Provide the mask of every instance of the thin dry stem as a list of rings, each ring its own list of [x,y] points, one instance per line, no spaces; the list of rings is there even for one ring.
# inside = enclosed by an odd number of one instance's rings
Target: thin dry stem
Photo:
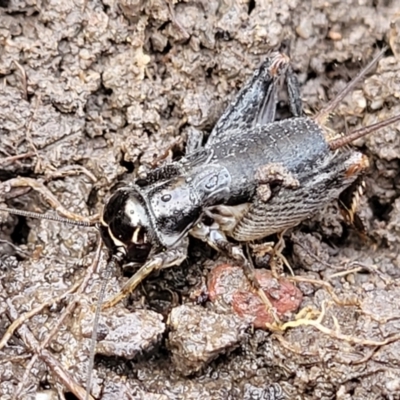
[[[40,193],[49,204],[53,208],[61,215],[67,218],[78,221],[82,221],[88,223],[92,223],[98,220],[98,214],[90,217],[85,217],[71,212],[65,208],[53,194],[49,189],[40,182],[32,178],[18,177],[19,178],[14,178],[4,182],[0,186],[1,187],[6,188],[29,187]]]
[[[78,282],[67,291],[61,295],[55,298],[50,299],[46,302],[43,303],[29,311],[21,315],[15,320],[13,322],[8,328],[0,341],[0,351],[4,347],[17,329],[24,323],[28,321],[28,320],[42,311],[46,308],[51,306],[57,304],[70,294],[75,292],[79,287],[82,284]]]
[[[335,329],[332,329],[325,326],[322,323],[326,313],[326,301],[322,301],[321,310],[318,317],[314,320],[312,315],[310,318],[309,313],[303,317],[286,323],[281,326],[282,331],[285,331],[287,329],[302,326],[312,326],[314,327],[323,333],[331,337],[354,345],[375,346],[383,346],[394,342],[400,340],[400,334],[393,335],[381,341],[378,341],[356,337],[351,335],[346,335],[340,332],[339,326],[337,321],[334,321]]]
[[[99,242],[92,264],[88,269],[83,280],[79,285],[79,288],[75,297],[68,305],[54,327],[46,338],[41,344],[37,343],[37,348],[34,355],[26,367],[24,375],[14,395],[14,399],[17,399],[27,381],[30,372],[38,357],[47,363],[48,359],[43,359],[41,353],[45,352],[49,353],[45,349],[49,344],[57,333],[65,320],[73,311],[80,299],[94,273],[97,269],[101,253],[102,243]],[[71,386],[76,390],[72,392],[81,400],[88,399],[93,400],[92,396],[87,396],[86,392],[83,388],[76,384]],[[73,378],[67,376],[70,380],[65,381],[66,375],[61,373],[58,369],[53,370],[52,366],[56,364],[52,363],[48,364],[53,371],[68,388],[70,388],[69,384]],[[53,360],[57,363],[59,361]],[[62,367],[60,363],[61,369]]]

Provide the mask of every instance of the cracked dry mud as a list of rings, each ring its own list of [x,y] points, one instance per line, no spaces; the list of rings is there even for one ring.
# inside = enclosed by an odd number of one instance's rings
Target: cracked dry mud
[[[18,176],[39,179],[69,211],[86,216],[99,212],[109,193],[122,181],[131,179],[163,156],[180,156],[190,128],[209,132],[219,115],[269,50],[285,42],[301,84],[305,109],[312,115],[372,58],[377,48],[387,43],[391,48],[366,80],[341,104],[330,123],[338,131],[364,126],[400,113],[400,6],[398,0],[168,1],[51,0],[45,3],[34,0],[1,0],[0,11],[0,200],[13,207],[39,212],[48,209],[41,196],[25,187],[9,188],[9,180]],[[359,210],[369,235],[362,237],[347,227],[334,204],[287,235],[285,254],[297,277],[325,281],[330,287],[304,281],[295,283],[303,295],[301,308],[326,309],[323,325],[342,338],[330,336],[311,325],[294,327],[281,334],[249,328],[227,309],[216,308],[205,298],[208,272],[225,261],[194,240],[188,262],[149,278],[131,297],[128,310],[120,304],[99,322],[99,350],[106,355],[96,357],[92,395],[104,399],[311,399],[367,400],[400,398],[399,339],[378,347],[345,340],[348,336],[378,342],[399,334],[400,258],[400,124],[396,124],[355,143],[370,158],[371,167],[366,179],[366,193]],[[4,335],[13,320],[43,304],[47,304],[12,335],[0,352],[0,399],[34,399],[37,393],[53,398],[75,398],[83,393],[65,385],[49,360],[57,361],[81,389],[85,387],[90,339],[90,312],[97,299],[101,282],[100,272],[90,273],[98,241],[96,230],[66,226],[53,222],[15,217],[0,213],[0,338]],[[67,307],[75,304],[40,358],[34,360],[30,372],[23,376],[34,355]],[[124,280],[120,270],[114,270],[107,287],[107,297],[116,293]],[[104,250],[100,253],[99,270],[104,268],[108,256]],[[86,275],[88,284],[81,295],[77,286]],[[333,295],[350,306],[332,303]]]

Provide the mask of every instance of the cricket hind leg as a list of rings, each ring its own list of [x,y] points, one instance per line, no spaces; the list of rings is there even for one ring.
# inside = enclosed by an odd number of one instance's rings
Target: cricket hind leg
[[[208,139],[207,146],[213,145],[216,142],[232,136],[232,131],[237,132],[242,132],[249,129],[258,124],[266,124],[274,121],[276,112],[277,92],[280,78],[285,76],[286,70],[289,65],[289,59],[286,55],[276,52],[266,59],[254,73],[250,80],[245,84],[236,97],[219,119]]]
[[[339,206],[341,213],[345,220],[347,224],[354,227],[361,235],[366,236],[366,229],[361,219],[357,213],[358,205],[359,207],[360,200],[364,193],[365,183],[363,176],[359,176],[351,185],[340,194],[339,199]]]
[[[229,232],[229,236],[240,242],[245,242],[262,239],[270,235],[281,232],[290,227],[297,225],[298,221],[296,215],[291,215],[287,218],[281,211],[287,206],[283,203],[279,209],[271,215],[270,204],[272,200],[276,199],[281,190],[288,189],[293,197],[293,193],[298,189],[300,184],[297,178],[283,165],[279,163],[272,163],[259,167],[255,174],[255,180],[257,184],[255,193],[250,204],[240,218],[236,218],[236,225],[232,227]],[[218,205],[213,212],[219,213]],[[219,222],[217,215],[215,220]]]
[[[287,89],[289,100],[289,108],[291,113],[293,117],[302,117],[304,113],[303,112],[303,106],[300,91],[300,86],[297,77],[294,73],[291,66],[289,66],[286,72],[286,81]]]
[[[168,249],[164,252],[153,255],[131,278],[127,281],[118,294],[104,303],[102,309],[106,309],[114,306],[129,294],[149,275],[153,272],[159,270],[180,264],[187,258],[188,239],[184,238],[176,247]]]

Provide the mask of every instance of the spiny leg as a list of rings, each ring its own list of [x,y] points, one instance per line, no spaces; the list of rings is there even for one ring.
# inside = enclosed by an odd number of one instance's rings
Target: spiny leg
[[[269,268],[271,265],[271,261],[273,257],[274,251],[274,247],[275,243],[272,241],[261,243],[248,243],[246,246],[248,255],[254,258],[257,267],[262,268]],[[276,277],[274,273],[273,271],[273,276]]]
[[[345,220],[349,225],[354,226],[356,230],[365,235],[366,231],[365,227],[357,212],[361,197],[363,193],[365,186],[364,178],[360,175],[349,187],[340,194],[339,199],[339,207],[342,214]]]
[[[284,230],[278,234],[278,241],[275,246],[274,248],[275,256],[278,257],[289,270],[292,276],[294,276],[294,272],[286,258],[282,253],[284,249],[286,246],[284,238],[284,234],[285,234],[287,230]]]
[[[271,313],[272,313],[275,323],[279,325],[280,321],[273,306],[260,285],[255,275],[254,267],[248,260],[244,254],[242,249],[239,245],[235,245],[229,242],[223,232],[219,228],[217,224],[213,226],[207,226],[202,223],[200,223],[190,231],[191,235],[207,243],[211,247],[218,251],[223,253],[238,262],[243,269],[246,277],[254,288],[260,298]]]
[[[104,309],[109,308],[115,305],[123,299],[130,293],[149,275],[154,271],[181,264],[186,259],[187,255],[188,239],[184,238],[176,247],[168,249],[164,252],[154,255],[125,283],[120,292],[111,299],[105,302],[102,308]]]
[[[238,94],[235,99],[221,116],[210,135],[207,142],[207,147],[218,141],[231,136],[233,131],[242,131],[250,128],[258,124],[266,124],[274,121],[275,119],[277,96],[277,92],[279,84],[279,79],[284,75],[289,64],[289,59],[286,55],[279,53],[274,53],[271,57],[267,58],[255,72],[252,77],[243,87]]]

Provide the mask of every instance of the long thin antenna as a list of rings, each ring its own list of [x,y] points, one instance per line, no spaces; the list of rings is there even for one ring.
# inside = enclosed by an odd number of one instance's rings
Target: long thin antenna
[[[11,214],[16,215],[22,216],[30,218],[50,220],[71,225],[82,226],[88,227],[91,226],[96,226],[97,222],[78,221],[62,217],[55,215],[50,215],[39,213],[27,211],[4,207],[0,207],[0,212],[7,212]]]
[[[331,150],[335,150],[348,144],[355,140],[394,123],[400,121],[400,114],[398,115],[383,121],[370,125],[366,127],[355,130],[351,132],[347,135],[330,141],[329,146]]]
[[[116,253],[112,255],[111,259],[105,268],[104,273],[102,278],[102,282],[96,307],[94,317],[90,348],[88,369],[86,387],[85,400],[89,400],[92,381],[94,364],[95,354],[95,350],[97,342],[97,332],[100,315],[103,301],[104,301],[105,293],[108,281],[113,271],[118,264],[120,264],[125,257],[126,256],[125,249],[121,247],[117,249]]]
[[[324,124],[331,113],[340,103],[354,88],[360,81],[364,79],[366,75],[374,66],[379,60],[383,56],[387,49],[385,46],[373,59],[370,63],[359,72],[353,80],[348,83],[338,95],[334,98],[323,108],[314,116],[314,120],[321,125]]]

